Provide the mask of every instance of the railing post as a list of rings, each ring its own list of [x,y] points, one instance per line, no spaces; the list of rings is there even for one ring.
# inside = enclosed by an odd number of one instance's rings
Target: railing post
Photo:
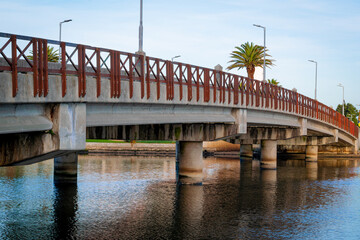
[[[236,75],[234,75],[234,103],[236,106],[239,102],[239,77]]]
[[[214,102],[216,102],[217,96],[217,89],[219,89],[219,103],[221,103],[222,99],[222,80],[221,82],[223,67],[219,64],[214,67],[214,68],[216,72],[215,73],[214,93]]]
[[[214,67],[215,71],[214,82],[214,90],[213,88],[214,94],[213,92],[214,96],[214,103],[216,102],[217,96],[217,91],[218,87],[220,89],[219,102],[221,102],[221,73],[223,69],[223,67],[219,64]]]
[[[187,87],[188,91],[188,101],[191,101],[192,99],[192,76],[191,65],[187,64],[186,66],[187,70],[187,85],[188,89]]]
[[[129,92],[130,90],[129,95],[130,99],[132,99],[133,95],[133,59],[132,59],[133,57],[131,53],[128,54],[129,66]]]
[[[150,97],[150,93],[151,89],[150,88],[150,62],[148,57],[146,57],[146,78],[147,94],[147,99],[151,98]]]
[[[12,93],[13,97],[15,97],[17,93],[18,89],[17,69],[17,47],[16,36],[14,35],[11,36],[12,56],[12,62],[11,66],[12,72]]]
[[[34,97],[36,97],[39,93],[39,87],[38,70],[38,40],[34,38],[32,39],[33,43],[33,77],[34,93]]]
[[[44,97],[46,97],[48,93],[49,89],[48,88],[48,61],[47,44],[47,40],[43,40],[44,48],[43,46],[44,54],[44,76],[43,74],[44,78],[44,90],[43,88],[44,93]]]
[[[200,97],[200,72],[199,67],[196,67],[196,88],[197,98],[197,102],[199,101]]]
[[[61,70],[62,88],[62,96],[63,98],[66,94],[67,89],[66,82],[66,53],[65,42],[61,42],[60,44],[61,52]]]
[[[180,63],[178,64],[179,74],[179,97],[180,101],[182,100],[183,96],[183,83],[182,85],[183,81],[182,83],[183,75],[182,64]]]
[[[209,69],[205,69],[203,70],[204,72],[204,84],[203,88],[204,96],[204,102],[209,102],[210,98],[210,82]]]
[[[96,73],[97,89],[97,97],[99,97],[101,93],[101,71],[100,56],[100,52],[99,48],[96,48],[96,62],[97,68]]]

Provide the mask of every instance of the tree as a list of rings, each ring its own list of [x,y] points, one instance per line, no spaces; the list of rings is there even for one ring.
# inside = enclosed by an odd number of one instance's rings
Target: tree
[[[230,55],[231,60],[228,62],[232,64],[226,68],[229,70],[236,68],[238,69],[245,68],[246,68],[247,72],[249,78],[253,79],[254,78],[255,68],[258,67],[263,67],[263,64],[264,48],[265,47],[256,45],[253,43],[246,42],[239,47],[236,46],[235,49]],[[270,66],[275,65],[272,63],[276,60],[270,59],[269,60],[270,55],[266,53],[269,50],[265,50],[266,60],[265,62],[266,66]]]
[[[279,86],[281,87],[281,86],[277,80],[273,78],[271,79],[266,80],[268,81],[268,83]]]
[[[47,46],[47,52],[48,58],[48,62],[59,62],[59,55],[58,50],[55,50],[54,52],[54,47]],[[27,56],[27,57],[29,60],[33,60],[33,53],[31,50],[30,53],[32,55]]]
[[[358,124],[358,122],[357,118],[359,115],[359,113],[355,106],[354,106],[350,103],[346,103],[344,107],[344,113],[346,117],[347,117],[356,124]],[[339,104],[336,109],[337,112],[342,113],[342,104]]]

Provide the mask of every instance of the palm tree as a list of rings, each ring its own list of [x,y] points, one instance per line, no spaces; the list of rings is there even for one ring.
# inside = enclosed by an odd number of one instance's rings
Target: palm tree
[[[55,50],[54,52],[54,47],[47,46],[47,52],[48,58],[48,62],[59,62],[59,55],[58,50]],[[33,53],[31,50],[30,53],[32,55],[30,55],[26,57],[30,60],[33,60]]]
[[[263,67],[263,65],[264,47],[256,45],[253,43],[246,42],[239,47],[235,47],[236,49],[230,55],[230,56],[232,60],[228,62],[232,64],[226,68],[229,70],[236,68],[238,69],[245,68],[246,68],[247,72],[249,78],[253,79],[254,78],[255,68],[258,67]],[[266,66],[270,66],[275,65],[272,63],[276,60],[270,59],[269,60],[270,55],[266,54],[267,49],[265,52],[266,58]]]
[[[266,80],[268,81],[268,83],[279,86],[281,87],[281,86],[277,80],[273,78],[271,79]]]

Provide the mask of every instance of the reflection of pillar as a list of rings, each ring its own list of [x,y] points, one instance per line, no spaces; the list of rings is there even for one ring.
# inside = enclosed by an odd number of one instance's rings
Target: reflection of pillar
[[[204,193],[203,186],[196,185],[179,185],[177,191],[175,217],[179,221],[176,225],[182,227],[177,229],[177,231],[181,230],[180,235],[182,239],[189,239],[196,238],[196,236],[200,236],[201,230],[204,202]]]
[[[263,195],[264,199],[263,201],[265,213],[270,215],[274,212],[276,203],[276,191],[277,175],[277,171],[275,170],[271,170],[267,169],[261,171],[261,181],[263,185],[262,190],[263,188]]]
[[[318,146],[314,145],[307,145],[306,148],[306,153],[305,160],[308,161],[317,161],[318,159]]]
[[[261,168],[266,169],[276,169],[277,157],[277,141],[275,140],[261,140]]]
[[[203,141],[178,141],[176,145],[177,175],[177,179],[179,183],[188,184],[201,184],[203,176],[203,164],[202,147]]]
[[[54,183],[76,183],[77,181],[77,166],[78,158],[77,153],[70,153],[54,159]]]
[[[318,176],[318,163],[316,162],[306,162],[306,168],[307,178],[310,180],[317,180]]]
[[[240,159],[243,160],[249,160],[253,158],[253,155],[252,144],[241,144],[240,147]]]
[[[76,213],[78,208],[77,184],[59,184],[55,186],[55,197],[53,205],[54,207],[54,235],[53,239],[71,239],[75,238],[76,234],[76,220],[77,222]]]

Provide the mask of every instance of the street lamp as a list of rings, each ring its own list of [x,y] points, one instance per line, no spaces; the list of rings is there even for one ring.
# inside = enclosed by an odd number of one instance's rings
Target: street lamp
[[[342,106],[343,104],[342,109],[342,115],[344,115],[344,107],[345,103],[344,99],[344,86],[340,83],[336,86],[341,87],[343,88],[343,101],[342,99],[343,103]]]
[[[72,20],[73,19],[68,19],[66,20],[65,20],[59,23],[59,56],[61,56],[60,51],[60,45],[61,39],[62,25],[64,23],[71,22]]]
[[[171,61],[172,59],[172,63],[174,59],[177,58],[181,57],[181,55],[177,55],[177,56],[172,57]]]
[[[143,2],[144,1],[140,0],[140,17],[139,34],[139,52],[143,52]]]
[[[316,68],[315,69],[315,100],[317,100],[317,64],[319,64],[315,61],[313,60],[309,60],[307,61],[315,63]]]
[[[253,24],[253,26],[261,28],[263,28],[264,32],[264,52],[263,67],[263,79],[265,82],[266,78],[266,28],[263,26],[255,24]]]

